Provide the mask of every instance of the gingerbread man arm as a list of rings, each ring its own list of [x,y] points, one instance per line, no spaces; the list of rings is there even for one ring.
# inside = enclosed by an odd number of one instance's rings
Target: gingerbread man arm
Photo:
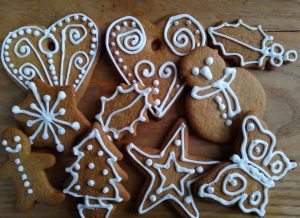
[[[33,163],[41,169],[43,170],[44,169],[51,167],[55,164],[56,160],[54,155],[50,154],[42,153],[33,152],[32,154],[31,152],[30,159],[32,163]]]

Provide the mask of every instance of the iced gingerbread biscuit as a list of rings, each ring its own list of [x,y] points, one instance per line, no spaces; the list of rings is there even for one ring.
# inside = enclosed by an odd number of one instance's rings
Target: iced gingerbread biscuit
[[[240,19],[233,23],[229,23],[225,22],[220,24],[213,27],[208,27],[208,33],[211,44],[220,50],[221,53],[224,58],[232,60],[238,64],[238,66],[246,67],[250,67],[264,69],[264,68],[271,69],[278,67],[285,63],[295,62],[297,59],[297,54],[296,50],[287,50],[286,52],[284,48],[281,44],[273,42],[273,37],[265,33],[265,32],[260,25],[254,26],[250,26]]]
[[[258,80],[249,72],[242,68],[234,68],[226,67],[224,60],[219,56],[217,51],[208,47],[199,47],[181,60],[181,73],[188,86],[192,88],[191,93],[187,96],[186,103],[186,110],[189,121],[196,133],[200,136],[208,140],[219,143],[225,143],[231,141],[235,137],[237,126],[243,113],[250,110],[255,112],[261,116],[265,113],[266,98],[264,90]]]
[[[106,35],[106,48],[112,61],[125,82],[129,85],[136,82],[140,83],[145,87],[153,87],[153,92],[155,103],[150,109],[151,113],[158,118],[162,118],[183,90],[184,84],[180,77],[177,65],[180,58],[184,56],[194,49],[206,43],[206,37],[204,29],[196,19],[187,14],[179,14],[174,16],[166,17],[157,23],[154,24],[145,19],[128,16],[123,17],[116,20],[108,27]]]
[[[75,141],[76,137],[88,130],[90,123],[79,110],[77,107],[76,99],[73,86],[65,86],[61,87],[50,86],[38,80],[34,82],[29,82],[28,87],[28,95],[21,103],[12,107],[12,111],[16,119],[20,124],[25,132],[29,137],[30,143],[35,145],[37,147],[47,147],[56,148],[56,150],[60,152],[64,151],[68,151]]]
[[[14,31],[10,32],[4,40],[1,51],[1,61],[8,74],[23,88],[29,90],[28,84],[34,79],[38,79],[51,86],[58,86],[73,85],[75,89],[77,101],[83,95],[98,59],[99,54],[98,49],[98,29],[95,23],[85,15],[79,13],[69,15],[59,20],[47,28],[40,26],[36,26],[32,25],[21,27]]]
[[[95,123],[89,133],[82,140],[78,145],[73,148],[73,153],[77,158],[71,166],[66,169],[72,176],[72,180],[64,192],[65,193],[77,198],[84,198],[84,204],[78,204],[77,208],[81,217],[84,218],[109,217],[117,202],[129,201],[130,195],[120,181],[127,180],[127,175],[123,169],[118,165],[118,161],[122,160],[123,156],[122,154],[110,140],[108,136],[103,131],[101,127],[98,123]]]
[[[183,119],[179,119],[174,126],[163,144],[163,148],[160,150],[147,147],[138,147],[134,144],[130,144],[127,146],[127,150],[134,164],[137,164],[146,175],[146,181],[141,191],[139,199],[138,213],[143,214],[149,211],[164,201],[168,201],[184,216],[195,218],[199,216],[199,212],[193,199],[191,187],[196,180],[209,168],[213,165],[218,163],[218,161],[210,161],[207,159],[199,157],[193,157],[188,154],[188,130],[185,122]]]
[[[33,207],[35,202],[42,202],[51,205],[56,205],[62,203],[65,198],[64,194],[52,187],[48,180],[45,169],[51,167],[55,164],[55,156],[45,153],[31,152],[31,146],[28,137],[20,130],[11,128],[4,131],[1,143],[5,151],[8,155],[8,159],[0,165],[0,178],[8,177],[12,179],[17,191],[17,195],[16,208],[20,211],[28,211]]]
[[[255,213],[263,217],[266,213],[265,208],[268,203],[268,194],[271,188],[274,188],[277,181],[282,179],[288,171],[295,168],[297,164],[289,160],[285,154],[276,147],[276,138],[268,129],[265,123],[259,119],[256,115],[249,114],[243,118],[240,136],[237,142],[237,153],[232,156],[230,161],[223,162],[218,165],[196,183],[196,189],[200,197],[216,201],[226,206],[238,205],[244,213]]]
[[[139,123],[144,122],[148,122],[148,117],[147,112],[151,107],[153,103],[152,98],[152,90],[150,87],[146,88],[139,83],[135,83],[131,85],[122,84],[117,87],[113,95],[109,97],[101,96],[101,109],[100,113],[96,115],[96,118],[99,122],[102,127],[104,132],[108,134],[112,138],[120,140],[126,133],[130,133],[136,135],[136,129]]]

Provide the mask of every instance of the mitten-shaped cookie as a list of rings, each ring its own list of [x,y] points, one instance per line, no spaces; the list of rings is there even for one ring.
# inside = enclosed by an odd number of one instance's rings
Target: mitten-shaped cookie
[[[10,32],[4,40],[1,51],[1,61],[8,74],[23,88],[28,90],[30,82],[37,79],[51,86],[61,86],[70,85],[74,86],[76,94],[76,99],[79,100],[84,93],[98,59],[99,55],[97,51],[98,47],[98,30],[97,26],[90,18],[83,14],[78,13],[68,15],[54,23],[50,27],[46,28],[39,26],[30,25],[21,27],[14,31]]]
[[[187,14],[179,14],[174,16],[164,18],[156,24],[154,24],[143,18],[139,18],[128,16],[120,18],[112,23],[109,27],[106,34],[106,48],[111,59],[125,82],[129,85],[136,82],[140,82],[145,88],[149,87],[153,87],[153,91],[155,103],[150,109],[151,113],[157,118],[161,118],[173,104],[184,88],[184,84],[180,77],[177,65],[180,58],[184,56],[194,49],[206,43],[206,35],[204,30],[200,23],[194,18]]]
[[[281,180],[289,170],[293,169],[298,165],[294,162],[290,161],[288,157],[276,146],[276,139],[272,132],[269,131],[265,123],[259,119],[256,115],[248,114],[243,119],[240,131],[239,136],[236,142],[237,150],[236,154],[232,155],[230,161],[222,162],[209,172],[206,176],[201,178],[196,184],[196,190],[200,197],[213,200],[227,206],[231,206],[237,204],[244,213],[256,213],[260,216],[264,216],[266,212],[265,208],[269,200],[269,193],[275,186],[278,180]]]
[[[21,125],[24,131],[29,137],[31,143],[38,147],[49,147],[56,148],[58,152],[67,151],[73,144],[77,136],[85,132],[90,126],[89,122],[77,107],[74,90],[73,86],[55,87],[50,86],[37,80],[34,82],[30,82],[28,86],[29,89],[27,97],[18,105],[13,106],[12,110],[17,120]]]
[[[241,116],[244,112],[250,110],[255,112],[259,115],[263,115],[265,110],[266,100],[265,93],[260,83],[251,73],[244,69],[240,68],[232,68],[226,67],[224,60],[219,56],[217,51],[207,47],[200,47],[193,51],[188,56],[184,57],[181,63],[181,72],[188,86],[192,87],[191,93],[187,96],[186,103],[186,110],[189,121],[196,133],[200,136],[208,140],[219,143],[225,143],[230,141],[234,138],[237,126]]]
[[[16,208],[21,211],[26,211],[32,208],[35,202],[42,202],[51,205],[56,205],[61,203],[65,199],[65,195],[51,186],[44,170],[47,168],[52,167],[55,163],[55,157],[50,154],[34,152],[31,152],[31,146],[28,137],[20,130],[11,128],[6,130],[3,135],[2,141],[2,145],[5,151],[8,155],[8,160],[0,166],[0,177],[10,177],[13,181],[16,187],[17,193],[17,197]]]

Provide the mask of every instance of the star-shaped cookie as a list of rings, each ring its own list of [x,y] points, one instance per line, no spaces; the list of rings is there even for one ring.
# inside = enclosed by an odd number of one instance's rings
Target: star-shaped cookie
[[[162,150],[160,151],[156,149],[144,147],[142,150],[132,143],[127,146],[127,150],[134,162],[144,169],[147,175],[147,179],[145,187],[146,191],[141,193],[140,204],[138,209],[138,213],[141,214],[145,213],[164,201],[169,200],[181,212],[188,215],[190,217],[199,217],[199,212],[192,197],[191,185],[212,165],[218,163],[218,161],[209,161],[208,159],[197,157],[191,157],[188,153],[188,131],[186,123],[183,119],[179,119],[170,132],[169,138],[167,137]]]
[[[29,89],[27,97],[19,104],[12,107],[12,111],[25,132],[29,137],[30,143],[40,147],[54,147],[60,152],[67,150],[74,144],[76,137],[85,132],[90,126],[89,122],[82,113],[78,110],[73,86],[53,87],[41,82],[42,81],[35,80],[35,82],[30,82],[28,86]]]

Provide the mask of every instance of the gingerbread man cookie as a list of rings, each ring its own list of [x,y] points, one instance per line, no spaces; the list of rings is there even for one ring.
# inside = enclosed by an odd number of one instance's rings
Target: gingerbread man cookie
[[[193,157],[188,154],[188,130],[186,124],[183,119],[179,119],[164,142],[164,147],[160,150],[144,147],[142,150],[133,144],[128,145],[127,150],[133,161],[133,162],[141,167],[147,176],[147,181],[140,196],[140,204],[138,208],[138,214],[144,214],[166,200],[170,201],[179,212],[192,218],[199,217],[199,212],[192,197],[191,186],[211,165],[219,163],[216,161],[209,161],[204,158],[197,157]]]
[[[135,83],[131,85],[122,84],[116,88],[114,94],[110,97],[101,96],[101,109],[100,113],[96,115],[96,119],[98,120],[102,127],[104,132],[108,134],[114,138],[119,140],[128,132],[132,134],[136,134],[136,128],[139,122],[148,122],[148,118],[147,111],[151,108],[152,104],[152,96],[151,92],[152,90],[150,87],[142,89],[140,88],[141,84]]]
[[[50,147],[55,148],[60,152],[65,150],[68,151],[75,141],[76,137],[85,132],[90,127],[90,123],[78,109],[76,105],[75,95],[73,86],[53,87],[46,84],[38,80],[35,82],[29,82],[28,87],[29,91],[27,97],[18,105],[12,106],[12,111],[16,118],[23,128],[25,133],[29,135],[30,142],[38,147]]]
[[[16,208],[21,211],[25,211],[29,210],[33,207],[35,202],[42,202],[51,205],[56,205],[61,203],[65,198],[64,194],[52,187],[48,180],[45,169],[51,167],[55,164],[55,156],[45,153],[31,152],[31,146],[28,137],[20,130],[11,128],[4,131],[1,143],[5,151],[8,155],[8,160],[0,165],[0,178],[10,177],[13,181],[16,187],[17,195]]]
[[[246,67],[252,67],[264,69],[267,65],[267,69],[271,69],[276,67],[280,67],[283,63],[295,62],[297,59],[297,54],[296,50],[291,50],[285,51],[282,45],[278,43],[274,43],[272,35],[267,35],[260,25],[254,27],[247,24],[240,19],[236,22],[231,24],[226,22],[213,27],[208,28],[208,33],[210,37],[212,44],[220,50],[224,58],[234,60],[239,66]]]
[[[184,87],[184,83],[180,78],[177,64],[180,59],[192,50],[206,43],[206,37],[204,29],[196,19],[186,13],[173,16],[164,18],[155,25],[144,19],[130,16],[123,17],[113,22],[109,27],[106,34],[106,48],[112,61],[127,84],[131,84],[137,82],[141,83],[145,87],[153,87],[154,105],[150,109],[151,113],[158,118],[162,118],[181,93]]]
[[[91,218],[95,216],[96,218],[100,214],[106,214],[105,217],[109,217],[114,207],[114,202],[120,202],[129,200],[130,195],[120,181],[127,179],[127,175],[123,169],[118,165],[117,161],[119,161],[123,158],[122,154],[110,140],[108,136],[104,132],[99,124],[95,123],[92,129],[80,143],[73,148],[73,154],[78,157],[75,162],[65,170],[72,175],[72,180],[64,192],[65,193],[77,198],[84,198],[84,204],[78,204],[78,209],[79,213],[82,218],[87,217]]]
[[[58,86],[73,85],[75,89],[77,101],[83,95],[98,59],[98,29],[95,23],[85,15],[80,13],[68,15],[53,24],[47,29],[41,26],[25,26],[9,33],[3,42],[1,53],[1,61],[8,74],[22,87],[28,91],[30,82],[34,79],[38,79],[51,86]]]
[[[233,155],[230,161],[220,163],[204,177],[198,181],[196,186],[200,197],[211,199],[227,206],[238,204],[241,210],[245,213],[255,212],[260,216],[265,216],[265,208],[268,203],[268,193],[270,189],[275,187],[276,182],[284,177],[288,171],[295,168],[297,164],[289,160],[285,154],[276,147],[276,138],[267,128],[265,124],[255,115],[250,114],[244,117],[242,123],[240,137],[237,141],[238,148],[238,153]]]
[[[241,115],[245,112],[250,110],[255,112],[260,116],[264,114],[266,102],[266,98],[265,93],[260,83],[251,73],[244,69],[240,68],[233,68],[227,67],[223,59],[219,56],[217,51],[207,47],[199,47],[181,60],[181,73],[188,86],[192,87],[191,94],[188,95],[186,101],[186,109],[189,121],[196,133],[208,140],[219,143],[225,143],[233,140]]]

